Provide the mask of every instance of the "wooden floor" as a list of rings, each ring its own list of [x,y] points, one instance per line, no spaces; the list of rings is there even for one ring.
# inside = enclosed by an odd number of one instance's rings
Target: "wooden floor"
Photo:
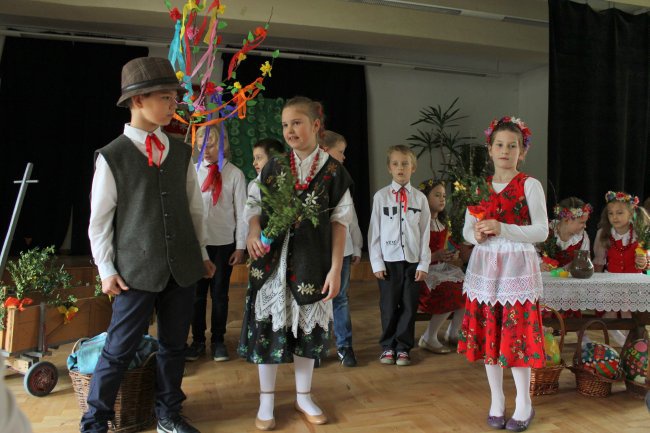
[[[333,355],[314,374],[313,395],[330,418],[330,424],[316,427],[308,424],[293,409],[294,393],[293,369],[291,365],[282,365],[278,373],[275,414],[278,432],[418,433],[423,432],[491,432],[485,422],[489,401],[489,391],[482,364],[471,364],[458,354],[434,355],[415,348],[412,353],[414,364],[408,367],[386,366],[378,362],[379,347],[377,341],[380,328],[377,285],[373,282],[352,282],[351,305],[354,333],[354,347],[361,364],[356,368],[339,367]],[[255,432],[254,422],[258,401],[258,380],[256,367],[239,359],[219,364],[205,358],[187,365],[188,373],[182,385],[188,397],[183,411],[203,433],[220,432],[228,433]],[[642,401],[634,399],[625,393],[623,385],[615,385],[613,395],[604,399],[588,398],[575,393],[574,375],[567,369],[560,378],[560,392],[554,396],[534,397],[533,402],[537,416],[529,431],[540,432],[650,432],[650,415]],[[65,359],[71,348],[70,344],[59,348],[49,360],[59,367],[60,380],[53,393],[43,398],[29,397],[23,389],[23,377],[18,375],[7,376],[6,382],[32,423],[35,432],[53,433],[78,431],[79,412],[65,365]],[[227,343],[233,356],[239,335],[244,295],[244,287],[232,287]],[[514,382],[507,371],[504,383],[509,413],[514,409]],[[568,361],[575,347],[575,337],[570,335],[563,355]],[[416,335],[421,335],[427,323],[417,322]]]

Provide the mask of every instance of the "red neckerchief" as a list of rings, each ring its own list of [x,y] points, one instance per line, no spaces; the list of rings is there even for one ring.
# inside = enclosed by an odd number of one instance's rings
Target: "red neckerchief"
[[[210,188],[212,191],[212,205],[215,206],[216,205],[222,190],[222,176],[220,172],[218,167],[218,163],[213,163],[208,166],[208,174],[201,187],[201,191],[204,192],[208,191]]]
[[[148,158],[148,165],[153,167],[152,145],[152,141],[160,152],[159,159],[157,165],[160,168],[164,149],[165,151],[165,146],[159,139],[155,134],[152,133],[147,135],[145,142],[147,156]]]
[[[391,191],[395,196],[396,202],[401,204],[403,208],[404,213],[406,213],[408,208],[408,199],[407,192],[405,187],[401,187],[398,191],[393,190]]]

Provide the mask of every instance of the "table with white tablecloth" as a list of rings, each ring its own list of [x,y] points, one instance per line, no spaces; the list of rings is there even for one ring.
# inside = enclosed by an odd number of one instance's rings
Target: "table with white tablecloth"
[[[557,310],[587,310],[610,311],[628,311],[632,313],[632,319],[624,319],[616,318],[604,319],[610,329],[637,329],[650,323],[650,276],[644,274],[608,273],[596,273],[590,278],[586,279],[554,277],[549,272],[543,272],[542,277],[544,289],[540,302]],[[587,319],[566,318],[566,327],[569,331],[579,329]]]

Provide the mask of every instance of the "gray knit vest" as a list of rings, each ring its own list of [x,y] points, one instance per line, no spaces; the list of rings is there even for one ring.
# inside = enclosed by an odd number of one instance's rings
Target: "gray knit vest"
[[[115,267],[129,288],[158,293],[165,288],[171,275],[181,287],[190,286],[199,280],[204,274],[201,252],[190,213],[186,188],[187,174],[191,156],[191,148],[182,142],[169,137],[169,153],[160,167],[148,165],[148,160],[124,134],[96,152],[104,157],[115,179],[117,190],[117,206],[113,222],[114,236]]]

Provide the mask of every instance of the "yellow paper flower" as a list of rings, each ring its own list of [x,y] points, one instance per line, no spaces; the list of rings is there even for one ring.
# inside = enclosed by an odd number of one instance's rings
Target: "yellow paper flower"
[[[237,89],[238,91],[241,90],[242,87],[240,83],[238,81],[233,84],[233,87]]]
[[[223,15],[225,11],[226,7],[226,5],[224,4],[220,4],[220,5],[217,9],[217,14],[219,14]]]
[[[68,308],[62,305],[61,305],[57,307],[58,312],[64,315],[64,324],[67,324],[72,320],[79,310],[77,306],[72,306]]]
[[[184,72],[182,71],[178,71],[177,73],[176,71],[176,76],[179,81],[183,81],[182,80],[184,76]]]
[[[241,53],[239,53],[238,58],[238,63],[246,59],[248,57],[245,54]]]
[[[262,76],[267,76],[271,77],[271,73],[272,67],[268,60],[265,63],[261,65],[260,70],[262,72]]]
[[[464,185],[458,181],[455,181],[453,185],[454,185],[455,191],[465,191],[466,189]]]

